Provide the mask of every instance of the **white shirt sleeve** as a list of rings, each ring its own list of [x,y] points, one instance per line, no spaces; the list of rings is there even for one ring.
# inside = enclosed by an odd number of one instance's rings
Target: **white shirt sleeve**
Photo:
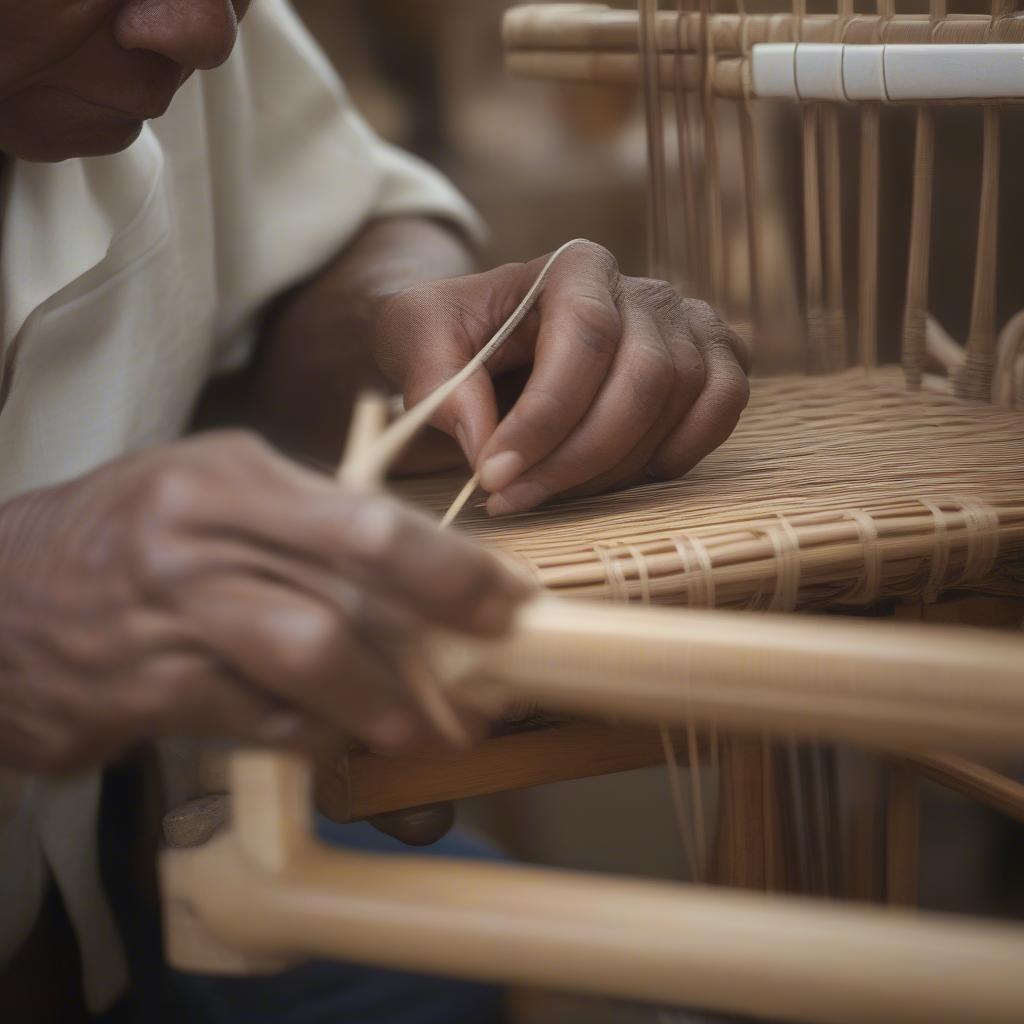
[[[370,218],[420,213],[449,220],[474,241],[480,241],[485,231],[476,213],[443,176],[420,160],[380,140],[355,109],[340,80],[285,0],[260,0],[242,26],[238,48],[226,66],[201,78],[207,122],[220,290],[216,371],[239,366],[247,358],[259,313],[268,300],[323,266]]]

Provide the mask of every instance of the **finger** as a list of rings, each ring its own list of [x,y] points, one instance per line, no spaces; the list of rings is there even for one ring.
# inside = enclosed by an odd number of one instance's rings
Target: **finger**
[[[649,465],[652,473],[664,479],[671,479],[684,475],[731,435],[749,399],[749,383],[730,346],[723,344],[713,344],[704,348],[705,379],[703,391],[682,421],[657,450]]]
[[[430,282],[403,291],[386,305],[377,325],[376,358],[386,376],[402,387],[405,406],[410,409],[464,368],[514,307],[513,269],[499,268],[487,273],[451,280]],[[488,373],[474,374],[432,417],[431,424],[457,440],[470,461],[493,430],[498,416]]]
[[[620,342],[622,327],[615,299],[618,275],[614,257],[600,246],[582,245],[570,248],[553,267],[538,300],[539,321],[533,369],[521,396],[481,450],[477,464],[483,487],[493,493],[500,492],[557,448],[588,412],[611,366]],[[529,274],[536,276],[544,261],[528,264]]]
[[[469,464],[474,465],[479,452],[494,431],[498,421],[498,408],[491,376],[487,371],[480,371],[463,382],[431,418],[431,425],[455,439]],[[423,355],[407,378],[403,397],[406,409],[410,409],[460,371],[470,360],[475,352],[464,356],[456,351],[440,350],[422,346]]]
[[[177,531],[250,543],[332,573],[338,585],[347,584],[363,595],[387,598],[429,622],[491,636],[505,631],[517,604],[531,592],[521,576],[507,568],[491,553],[452,532],[441,532],[432,520],[381,494],[366,495],[243,444],[213,462],[206,477],[172,484],[167,502],[182,509],[187,529]],[[147,544],[144,559],[160,563],[148,572],[157,580],[155,590],[169,591],[163,574],[177,571],[164,545]],[[246,469],[245,462],[259,463]]]
[[[96,688],[92,696],[100,703],[106,698],[116,704],[118,713],[103,715],[109,722],[122,715],[137,735],[152,736],[190,735],[277,745],[305,746],[317,731],[313,721],[285,706],[278,700],[249,686],[225,665],[206,655],[196,652],[175,651],[158,654],[144,665],[110,680],[108,686]]]
[[[181,610],[202,642],[242,678],[278,702],[377,748],[396,749],[412,741],[424,728],[423,720],[407,695],[394,668],[360,642],[340,614],[316,600],[273,583],[246,577],[215,577],[193,586]]]
[[[686,352],[679,343],[675,360],[656,319],[640,307],[630,304],[623,309],[623,338],[608,378],[586,416],[560,447],[504,490],[490,497],[487,508],[492,515],[524,511],[537,506],[555,494],[578,487],[618,466],[644,439],[650,439],[652,449],[672,426],[662,414],[668,404],[683,410],[691,405],[703,382],[703,363],[695,347],[685,338]],[[660,431],[652,436],[658,424]]]

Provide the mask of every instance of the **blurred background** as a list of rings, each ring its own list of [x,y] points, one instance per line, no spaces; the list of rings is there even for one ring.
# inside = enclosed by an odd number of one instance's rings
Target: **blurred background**
[[[295,0],[295,5],[339,69],[362,112],[380,134],[443,169],[477,207],[492,230],[488,264],[535,257],[578,235],[586,235],[614,250],[627,273],[643,273],[645,181],[643,130],[637,95],[614,87],[553,85],[513,80],[503,73],[500,25],[509,0],[344,0]]]

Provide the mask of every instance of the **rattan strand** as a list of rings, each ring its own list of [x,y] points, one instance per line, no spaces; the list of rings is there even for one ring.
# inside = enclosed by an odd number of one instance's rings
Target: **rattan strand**
[[[768,605],[804,607],[934,593],[955,586],[1017,593],[1024,584],[1024,414],[927,392],[907,394],[898,369],[888,368],[866,379],[858,369],[816,378],[813,390],[801,376],[755,380],[751,404],[732,438],[685,479],[560,504],[520,516],[491,520],[478,504],[462,513],[460,528],[526,564],[543,585],[561,594],[638,601],[648,593],[652,602],[740,607]],[[447,506],[465,477],[402,481],[401,492],[439,514]],[[797,540],[797,596],[787,596],[794,553],[777,539],[779,522],[787,523]]]

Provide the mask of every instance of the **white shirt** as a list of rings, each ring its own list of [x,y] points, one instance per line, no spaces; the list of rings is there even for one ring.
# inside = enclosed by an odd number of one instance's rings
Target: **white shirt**
[[[472,211],[440,174],[376,138],[349,102],[334,72],[284,0],[259,0],[243,24],[235,51],[223,68],[191,77],[165,116],[147,126],[125,153],[52,165],[12,163],[0,194],[0,350],[4,355],[6,400],[0,410],[0,502],[24,491],[73,477],[126,452],[172,440],[182,433],[199,390],[211,374],[245,362],[262,308],[274,295],[326,263],[371,216],[422,212],[452,219],[473,235],[480,229]],[[86,1000],[92,1010],[107,1008],[125,987],[124,957],[98,879],[95,834],[100,783],[96,774],[62,784],[0,775],[0,965],[9,959],[32,927],[51,872],[61,891],[80,942]]]

